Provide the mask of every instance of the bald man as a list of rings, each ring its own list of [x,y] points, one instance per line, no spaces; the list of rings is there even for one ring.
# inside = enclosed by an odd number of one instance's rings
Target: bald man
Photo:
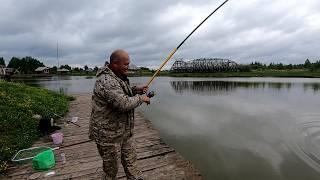
[[[123,50],[115,50],[110,57],[110,64],[104,67],[97,72],[97,79],[94,87],[92,99],[92,110],[89,129],[89,137],[95,141],[100,154],[103,160],[103,166],[104,174],[102,179],[112,180],[116,179],[118,168],[117,158],[118,160],[117,149],[119,148],[121,160],[127,179],[132,180],[142,179],[142,174],[137,165],[137,158],[133,136],[134,122],[134,109],[144,103],[150,104],[150,98],[143,94],[147,91],[147,86],[140,86],[130,87],[127,75],[130,62],[129,54]]]

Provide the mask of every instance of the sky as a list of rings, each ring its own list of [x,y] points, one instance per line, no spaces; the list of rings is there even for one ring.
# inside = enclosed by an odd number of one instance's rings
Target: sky
[[[115,49],[124,49],[130,54],[131,62],[136,65],[156,69],[174,48],[209,14],[225,0],[165,0],[159,1],[141,0],[137,1],[111,0],[0,0],[0,57],[4,57],[7,64],[13,56],[18,57],[33,56],[48,66],[57,66],[57,44],[59,64],[68,64],[74,67],[82,67],[86,64],[90,67],[101,67]],[[304,63],[307,58],[312,62],[320,59],[320,0],[230,0],[209,19],[185,42],[165,67],[167,70],[178,59],[190,60],[197,58],[218,58],[229,59],[241,64],[257,61],[268,64],[272,62],[290,64]]]

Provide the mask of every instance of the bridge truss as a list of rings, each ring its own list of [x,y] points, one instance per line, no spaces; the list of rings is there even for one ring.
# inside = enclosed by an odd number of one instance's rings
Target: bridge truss
[[[186,62],[181,59],[176,61],[175,61],[170,70],[170,71],[175,72],[213,72],[232,71],[236,71],[239,69],[239,65],[233,61],[227,59],[211,58],[199,58],[201,59],[196,59],[189,61]]]

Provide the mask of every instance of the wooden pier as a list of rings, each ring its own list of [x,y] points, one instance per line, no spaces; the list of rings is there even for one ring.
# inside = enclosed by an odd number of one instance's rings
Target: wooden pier
[[[167,145],[161,140],[157,131],[152,126],[151,122],[145,118],[139,111],[136,115],[135,128],[135,137],[137,145],[138,163],[139,166],[143,172],[145,179],[157,180],[184,179],[198,180],[202,178],[198,170],[194,168],[192,164],[186,160],[177,152],[172,148]],[[102,174],[102,160],[98,153],[96,146],[94,142],[85,143],[54,151],[56,159],[56,163],[55,167],[47,171],[41,172],[32,169],[32,163],[21,164],[13,166],[9,168],[8,175],[5,179],[68,179],[100,179]],[[82,94],[80,95],[73,95],[77,98],[73,102],[72,100],[69,112],[62,120],[62,123],[72,119],[72,117],[78,117],[77,124],[81,126],[81,128],[73,124],[64,123],[61,130],[64,134],[64,140],[63,145],[72,144],[88,140],[88,130],[91,108],[91,94]],[[33,145],[36,146],[45,146],[54,147],[50,139],[42,138]],[[126,179],[122,166],[120,165],[117,177],[120,179]],[[60,154],[65,152],[66,163],[62,163]],[[54,172],[54,175],[45,177],[48,172]]]

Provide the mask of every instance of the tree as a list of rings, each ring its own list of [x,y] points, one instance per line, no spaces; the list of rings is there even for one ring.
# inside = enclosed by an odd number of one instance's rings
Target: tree
[[[85,65],[84,68],[85,71],[89,71],[87,70],[89,69],[87,65]]]
[[[150,69],[146,67],[140,67],[141,70],[150,71]]]
[[[50,73],[55,74],[57,73],[57,66],[52,66],[54,67],[50,68]]]
[[[310,71],[311,70],[312,71],[316,71],[320,70],[320,60],[317,61],[311,65]]]
[[[314,65],[316,69],[320,69],[320,60],[319,60],[315,62]]]
[[[278,70],[284,69],[284,67],[282,63],[280,63],[276,65],[276,69],[280,69]]]
[[[95,73],[96,72],[97,72],[99,68],[96,66],[94,68]]]
[[[3,57],[0,57],[0,65],[4,65],[5,67],[5,61]]]
[[[239,67],[239,71],[242,72],[251,72],[250,65],[240,65]]]
[[[85,72],[86,71],[89,69],[87,65],[85,65],[84,68]]]
[[[36,68],[46,66],[43,63],[34,58],[28,56],[21,59],[14,57],[12,57],[8,65],[9,68],[12,68],[17,69],[22,73],[26,74],[30,73],[34,73],[34,71]]]
[[[249,65],[250,69],[260,69],[264,67],[262,63],[255,61],[257,62],[253,62]]]
[[[270,63],[268,67],[268,69],[274,69],[274,63]]]
[[[76,72],[80,72],[80,68],[79,67],[75,67],[75,69],[74,67],[72,71]]]
[[[71,70],[71,67],[68,65],[62,65],[61,64],[60,69],[64,68],[70,70]]]
[[[21,60],[19,58],[13,57],[12,57],[8,64],[8,67],[11,68],[18,69],[21,64]]]
[[[308,60],[310,59],[307,59],[304,64],[304,68],[309,68],[307,69],[311,68],[312,65],[310,61]]]

